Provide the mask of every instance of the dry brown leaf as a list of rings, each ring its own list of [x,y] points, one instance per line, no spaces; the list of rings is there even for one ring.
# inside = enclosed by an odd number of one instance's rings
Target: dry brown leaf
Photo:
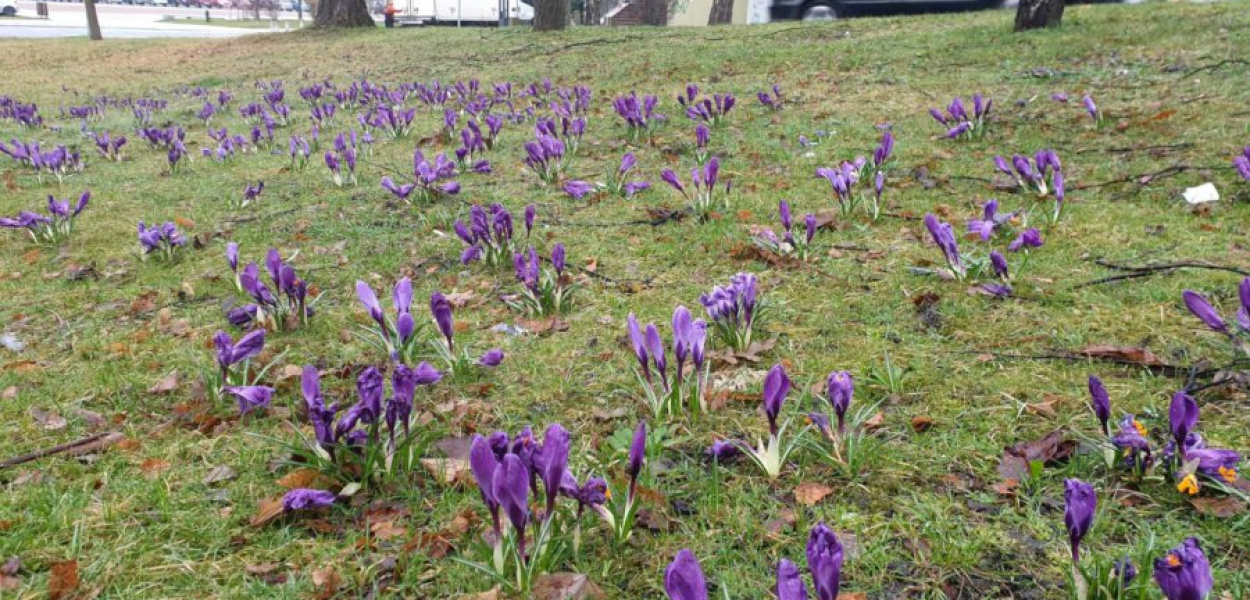
[[[29,411],[32,417],[37,422],[46,430],[51,431],[56,431],[65,428],[68,424],[67,420],[58,413],[45,411],[36,407],[31,407]]]
[[[468,482],[472,476],[468,460],[436,458],[424,458],[420,460],[423,467],[440,483],[444,485],[452,485]]]
[[[584,574],[574,573],[552,573],[541,575],[534,581],[532,595],[533,600],[601,600],[606,597],[603,591]]]
[[[71,597],[77,590],[80,584],[77,560],[71,560],[51,564],[48,586],[48,600],[60,600]]]
[[[1245,502],[1238,498],[1231,496],[1221,497],[1198,497],[1190,498],[1189,501],[1200,514],[1221,518],[1230,518],[1244,513],[1247,507]]]
[[[913,430],[918,433],[926,432],[932,428],[935,422],[933,418],[926,415],[919,415],[912,418],[910,423]]]
[[[278,479],[276,483],[286,489],[306,488],[330,491],[336,491],[342,486],[336,480],[315,469],[309,468],[299,468]]]
[[[1104,360],[1121,364],[1129,364],[1160,368],[1167,368],[1172,366],[1165,362],[1148,349],[1143,347],[1121,347],[1106,345],[1091,345],[1075,352],[1074,355]]]
[[[866,432],[871,433],[883,427],[885,419],[883,411],[879,411],[861,424],[861,428]]]
[[[149,478],[153,478],[170,468],[170,463],[166,460],[155,458],[149,458],[142,461],[140,465],[140,469],[145,476]]]
[[[226,465],[221,465],[214,468],[203,478],[202,483],[206,485],[212,485],[232,480],[238,477],[237,472],[232,468]]]
[[[148,393],[153,394],[167,394],[177,389],[179,384],[178,375],[178,371],[174,371],[148,389]]]
[[[257,511],[250,521],[251,526],[261,526],[274,520],[283,514],[284,509],[282,499],[280,498],[264,499],[258,503]]]
[[[810,507],[818,503],[833,492],[833,488],[814,482],[805,482],[798,485],[794,491],[795,499],[799,504]]]
[[[469,594],[458,596],[453,600],[502,600],[503,597],[498,586],[492,589],[487,591],[474,594]]]
[[[157,291],[147,291],[135,297],[130,306],[130,313],[137,315],[147,313],[156,310],[155,300],[157,296]]]
[[[1055,430],[1038,440],[1022,442],[1006,447],[1002,458],[998,466],[998,472],[1003,479],[1020,481],[1031,478],[1030,463],[1037,461],[1045,463],[1067,459],[1075,450],[1078,444],[1074,440],[1064,439],[1062,431]]]
[[[387,520],[375,522],[370,525],[370,532],[376,538],[383,541],[400,537],[406,536],[408,532],[406,528],[397,524],[393,521]]]
[[[319,569],[314,569],[311,574],[311,579],[315,592],[314,597],[318,600],[328,600],[336,595],[341,584],[341,579],[336,570],[330,567]]]

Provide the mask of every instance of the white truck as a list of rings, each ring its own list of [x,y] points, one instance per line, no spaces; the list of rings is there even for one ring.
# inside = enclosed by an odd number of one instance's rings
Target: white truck
[[[533,0],[395,0],[394,5],[398,11],[395,15],[396,26],[413,25],[452,25],[481,26],[498,25],[500,21],[500,9],[506,5],[509,20],[513,22],[522,21],[532,21],[534,14]]]

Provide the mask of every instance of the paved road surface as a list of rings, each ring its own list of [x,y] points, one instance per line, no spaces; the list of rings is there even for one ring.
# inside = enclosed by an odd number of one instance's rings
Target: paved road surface
[[[205,14],[203,9],[98,4],[97,12],[105,39],[166,37],[187,38],[229,38],[270,31],[267,29],[246,29],[189,23],[202,23]],[[49,2],[49,20],[35,19],[35,2],[23,0],[18,2],[19,18],[0,18],[0,38],[36,38],[81,37],[87,35],[85,11],[80,3]],[[215,20],[250,18],[249,14],[227,9],[212,9],[209,16]],[[279,14],[278,30],[282,32],[284,25],[291,23],[298,16],[293,12]],[[162,20],[167,16],[173,16],[188,23],[171,23]]]

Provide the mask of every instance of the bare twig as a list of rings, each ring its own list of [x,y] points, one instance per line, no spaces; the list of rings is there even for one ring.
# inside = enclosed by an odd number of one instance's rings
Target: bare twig
[[[1095,148],[1088,148],[1077,150],[1076,154],[1085,154],[1102,152],[1116,154],[1142,152],[1147,152],[1161,150],[1174,150],[1187,149],[1192,147],[1193,143],[1178,143],[1176,144],[1169,144],[1133,147]]]
[[[67,452],[78,454],[88,453],[112,445],[125,437],[119,432],[100,432],[77,440],[11,458],[0,463],[0,470],[33,461],[44,457]]]
[[[1186,79],[1198,73],[1208,70],[1215,70],[1227,65],[1235,64],[1242,65],[1250,65],[1250,61],[1242,59],[1234,59],[1225,59],[1215,63],[1194,68],[1182,75],[1181,80]]]

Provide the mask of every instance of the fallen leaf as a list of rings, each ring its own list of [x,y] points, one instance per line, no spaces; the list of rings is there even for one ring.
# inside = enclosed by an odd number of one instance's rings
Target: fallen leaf
[[[290,472],[277,480],[277,484],[286,489],[306,488],[330,491],[336,491],[342,486],[337,480],[315,469],[309,468],[301,468]]]
[[[861,428],[866,432],[870,433],[875,431],[884,426],[885,417],[884,416],[884,412],[879,411],[861,424]]]
[[[175,216],[175,222],[177,225],[186,229],[195,229],[195,222],[191,219],[179,216]]]
[[[370,526],[370,532],[376,538],[383,541],[400,537],[406,536],[408,532],[406,528],[397,524],[393,521],[388,520],[372,523]]]
[[[501,600],[502,597],[499,586],[487,591],[474,594],[467,594],[458,596],[453,600]]]
[[[250,521],[251,526],[261,526],[272,521],[282,515],[284,511],[282,499],[280,497],[261,500],[258,504],[257,511]]]
[[[1065,439],[1061,430],[1056,430],[1037,440],[1017,443],[1004,449],[1004,454],[998,466],[998,473],[1005,480],[1013,479],[1017,481],[1032,479],[1030,464],[1036,462],[1043,464],[1066,459],[1071,456],[1077,446],[1077,441]]]
[[[922,433],[927,431],[932,428],[935,422],[933,418],[926,415],[919,415],[912,418],[910,423],[913,430],[918,433]]]
[[[177,371],[174,371],[148,389],[148,393],[153,394],[167,394],[177,389],[179,384],[178,375]]]
[[[676,524],[673,520],[660,512],[647,509],[640,509],[637,514],[637,525],[649,531],[658,532],[668,532],[672,530]]]
[[[1074,355],[1104,360],[1120,364],[1127,364],[1158,368],[1171,368],[1169,364],[1165,362],[1148,349],[1143,347],[1121,347],[1105,345],[1092,345],[1076,351]]]
[[[805,482],[798,485],[794,491],[795,499],[799,504],[810,507],[815,505],[833,492],[833,488],[814,482]]]
[[[212,485],[232,480],[238,477],[237,472],[232,468],[226,465],[221,465],[214,468],[203,478],[202,483],[206,485]]]
[[[52,431],[56,431],[65,428],[68,423],[66,419],[60,415],[54,412],[48,412],[32,406],[29,411],[33,419],[41,425],[45,430]]]
[[[155,300],[157,297],[157,291],[149,291],[136,296],[132,301],[130,307],[131,314],[137,315],[147,313],[156,310]]]
[[[611,421],[626,416],[627,412],[628,412],[625,407],[618,407],[610,410],[597,407],[592,410],[592,417],[600,421]]]
[[[262,563],[255,565],[244,565],[245,572],[253,576],[261,579],[270,585],[279,585],[285,583],[287,579],[287,574],[277,572],[280,565],[273,563]]]
[[[146,477],[153,478],[170,468],[170,463],[162,459],[154,458],[149,458],[142,461],[140,465],[140,469]]]
[[[780,510],[777,518],[771,519],[764,523],[765,530],[772,536],[778,536],[785,531],[794,528],[797,523],[797,517],[794,510],[788,507]]]
[[[85,409],[77,409],[73,412],[86,423],[89,429],[93,430],[102,428],[109,424],[107,419],[97,412]]]
[[[329,567],[319,569],[314,569],[311,574],[311,579],[315,592],[314,596],[316,600],[328,600],[336,595],[341,584],[341,579],[336,570]]]
[[[440,483],[444,485],[454,485],[460,483],[466,483],[470,480],[471,474],[468,460],[436,458],[424,458],[419,461],[425,469]]]
[[[1234,496],[1224,496],[1220,497],[1198,497],[1190,498],[1189,501],[1200,514],[1222,518],[1229,518],[1244,513],[1246,509],[1246,502]]]
[[[76,592],[80,584],[79,579],[78,564],[76,559],[62,562],[53,563],[50,570],[48,586],[48,600],[59,600],[70,597]]]
[[[584,574],[574,573],[551,573],[540,575],[534,582],[531,595],[534,600],[601,600],[606,597],[603,591]]]
[[[448,437],[435,442],[434,446],[445,454],[446,458],[468,461],[470,454],[470,450],[472,439],[467,437]]]

